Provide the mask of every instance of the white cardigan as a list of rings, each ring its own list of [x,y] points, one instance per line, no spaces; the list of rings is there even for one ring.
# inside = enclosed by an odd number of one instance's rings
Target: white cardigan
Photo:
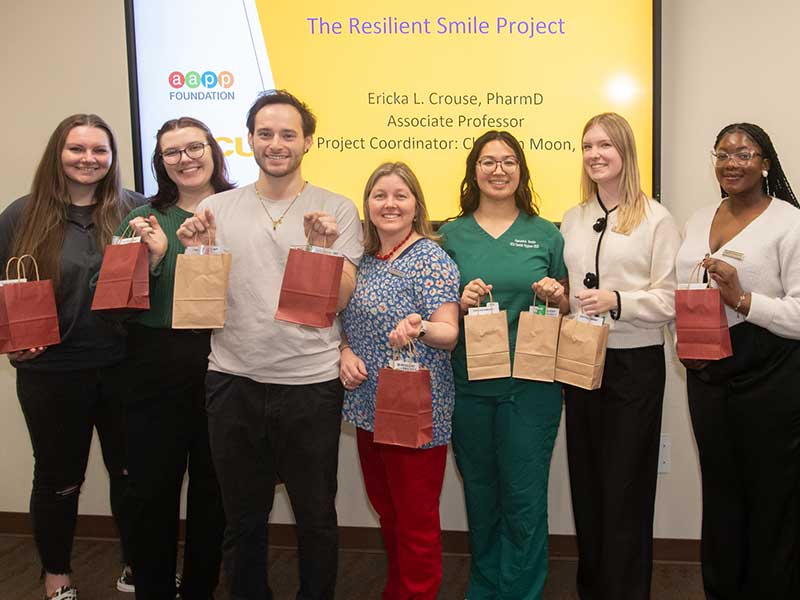
[[[744,291],[752,294],[749,314],[745,317],[725,306],[729,326],[733,326],[746,320],[784,338],[800,339],[800,210],[787,202],[773,198],[766,210],[711,256],[728,263],[737,269],[740,283]],[[699,209],[686,223],[683,242],[676,260],[677,277],[680,283],[687,283],[693,268],[706,254],[710,254],[709,239],[711,225],[720,203],[716,203]],[[741,255],[741,260],[730,255]]]
[[[679,231],[670,213],[658,201],[647,199],[645,217],[631,234],[625,235],[615,232],[618,210],[610,211],[599,254],[599,269],[600,289],[619,291],[621,303],[620,319],[605,318],[610,327],[608,348],[632,348],[664,344],[663,327],[674,319],[675,257],[681,242]],[[585,288],[583,280],[587,272],[595,272],[595,254],[600,233],[594,231],[593,226],[597,219],[606,215],[595,198],[571,209],[564,215],[561,229],[565,242],[564,258],[569,274],[571,312],[578,313],[580,309],[576,294]]]

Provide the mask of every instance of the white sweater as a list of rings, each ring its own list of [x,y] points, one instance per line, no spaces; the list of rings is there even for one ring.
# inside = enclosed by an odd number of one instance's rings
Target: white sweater
[[[712,255],[736,268],[743,291],[751,293],[750,313],[745,317],[725,306],[729,326],[733,326],[746,320],[785,338],[800,339],[800,210],[786,202],[773,198],[767,209],[733,238]],[[711,225],[719,203],[700,208],[687,222],[684,232],[684,240],[676,260],[676,271],[679,283],[687,283],[693,268],[710,251],[709,240]],[[742,254],[741,260],[723,254],[726,250]]]
[[[610,326],[608,348],[632,348],[663,344],[663,327],[674,319],[675,257],[681,241],[679,231],[671,215],[660,203],[648,198],[645,218],[629,236],[614,232],[619,212],[615,209],[609,215],[599,254],[599,269],[600,289],[620,292],[621,310],[619,320],[605,319]],[[578,313],[580,309],[576,294],[585,288],[583,281],[586,274],[595,271],[595,254],[600,233],[594,231],[593,226],[597,219],[605,215],[596,198],[569,210],[564,216],[561,229],[565,242],[564,258],[569,274],[571,312]]]

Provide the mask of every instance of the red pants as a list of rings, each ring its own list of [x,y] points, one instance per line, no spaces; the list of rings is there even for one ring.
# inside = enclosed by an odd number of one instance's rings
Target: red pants
[[[446,463],[447,445],[421,450],[373,443],[373,433],[358,428],[357,443],[366,492],[373,507],[378,514],[388,562],[386,585],[382,596],[383,600],[435,600],[441,583],[442,573],[439,504]]]

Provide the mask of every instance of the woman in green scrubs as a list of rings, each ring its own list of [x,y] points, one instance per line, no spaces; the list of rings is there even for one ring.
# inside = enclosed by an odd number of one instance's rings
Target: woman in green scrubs
[[[547,571],[548,552],[547,489],[551,456],[562,410],[561,384],[506,378],[469,382],[467,374],[463,327],[452,359],[456,388],[456,400],[453,421],[453,444],[457,464],[464,483],[472,558],[467,599],[472,600],[531,600],[541,598]],[[539,216],[525,156],[517,140],[508,132],[489,131],[477,139],[467,158],[465,176],[461,184],[460,214],[440,228],[444,246],[461,271],[461,314],[480,304],[491,289],[493,298],[507,314],[512,362],[520,311],[527,311],[533,300],[533,292],[568,313],[567,273],[562,256],[564,241],[556,226]]]

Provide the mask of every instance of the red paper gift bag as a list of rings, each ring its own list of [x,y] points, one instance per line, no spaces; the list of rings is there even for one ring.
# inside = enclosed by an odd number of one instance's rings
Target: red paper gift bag
[[[724,306],[719,289],[706,287],[702,289],[676,289],[675,295],[677,354],[680,359],[717,360],[733,355],[728,324]]]
[[[149,309],[149,262],[147,246],[142,242],[131,243],[111,244],[106,247],[91,308],[93,310]]]
[[[338,296],[344,261],[342,256],[296,248],[291,248],[289,253],[282,283],[275,319],[320,328],[326,328],[332,325],[336,316]]]
[[[429,370],[425,369],[414,371],[397,370],[392,368],[382,368],[379,373],[374,424],[374,442],[413,448],[418,448],[432,441],[433,437],[431,383]]]
[[[6,269],[6,280],[0,287],[0,354],[57,344],[61,341],[53,286],[51,280],[39,280],[38,266],[30,254],[19,258],[15,257],[8,261]],[[29,257],[34,263],[36,280],[22,282],[10,281],[9,268],[15,261],[17,266],[17,281],[26,277],[22,260]]]

